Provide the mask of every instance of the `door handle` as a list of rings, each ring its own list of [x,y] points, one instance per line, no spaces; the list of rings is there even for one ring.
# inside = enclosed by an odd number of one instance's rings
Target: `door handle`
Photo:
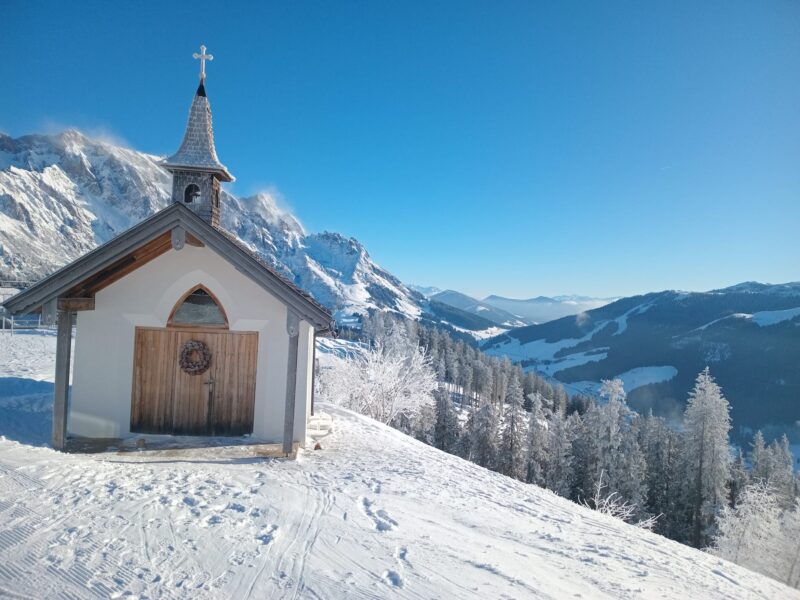
[[[208,387],[207,410],[207,416],[206,425],[207,433],[212,435],[214,434],[213,411],[214,410],[213,403],[214,388],[215,380],[211,378],[203,383]]]

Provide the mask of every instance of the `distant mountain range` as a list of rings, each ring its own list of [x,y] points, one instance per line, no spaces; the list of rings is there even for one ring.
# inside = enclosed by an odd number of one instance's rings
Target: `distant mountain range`
[[[455,307],[471,314],[477,315],[486,319],[498,326],[508,329],[532,324],[532,322],[482,301],[473,298],[462,293],[451,290],[447,290],[433,294],[429,299]]]
[[[492,295],[480,300],[454,290],[445,290],[432,286],[408,285],[409,288],[420,293],[428,298],[488,319],[498,326],[506,328],[522,326],[546,322],[566,316],[578,314],[612,302],[616,298],[601,298],[567,295],[552,297],[541,296],[528,299],[512,299],[496,295]]]
[[[621,299],[599,308],[539,325],[518,328],[486,341],[482,347],[491,354],[507,356],[527,369],[533,369],[565,384],[570,392],[596,392],[601,379],[623,378],[631,405],[642,411],[652,408],[655,413],[670,416],[682,411],[689,391],[698,372],[708,365],[732,404],[732,417],[737,428],[760,427],[796,428],[800,413],[800,283],[774,285],[745,283],[704,293],[668,291]]]
[[[571,296],[567,295],[552,297],[541,296],[528,299],[514,299],[491,295],[484,299],[483,303],[508,312],[515,315],[519,318],[527,320],[530,324],[543,323],[567,316],[574,315],[603,306],[616,299],[598,298],[580,296]]]

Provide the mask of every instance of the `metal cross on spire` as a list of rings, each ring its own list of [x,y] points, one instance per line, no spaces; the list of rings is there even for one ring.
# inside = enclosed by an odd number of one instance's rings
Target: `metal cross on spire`
[[[201,81],[205,79],[205,60],[212,61],[214,56],[206,53],[206,46],[201,44],[200,49],[201,53],[193,53],[193,59],[199,59],[201,67],[200,72],[200,77]]]

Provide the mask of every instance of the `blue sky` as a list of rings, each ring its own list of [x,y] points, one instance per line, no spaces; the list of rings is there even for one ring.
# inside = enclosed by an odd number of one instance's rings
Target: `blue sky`
[[[214,112],[218,154],[238,179],[231,190],[241,195],[276,188],[309,231],[333,230],[358,238],[378,262],[405,281],[456,289],[478,296],[494,293],[510,296],[568,293],[614,296],[671,288],[705,290],[747,280],[781,282],[800,279],[800,3],[793,1],[613,2],[252,2],[0,2],[4,30],[0,40],[0,130],[12,135],[59,130],[69,126],[112,136],[137,149],[165,155],[178,147],[199,69],[191,54],[204,42],[216,59],[208,67],[207,88]]]

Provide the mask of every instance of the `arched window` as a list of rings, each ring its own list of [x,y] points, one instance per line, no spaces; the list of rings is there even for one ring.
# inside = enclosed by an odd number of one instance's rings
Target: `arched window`
[[[203,286],[196,286],[177,302],[168,320],[168,326],[176,326],[224,328],[228,327],[227,317],[221,304],[214,295]]]
[[[198,185],[194,184],[190,184],[185,188],[184,198],[184,202],[187,204],[191,203],[200,196],[200,189]]]

